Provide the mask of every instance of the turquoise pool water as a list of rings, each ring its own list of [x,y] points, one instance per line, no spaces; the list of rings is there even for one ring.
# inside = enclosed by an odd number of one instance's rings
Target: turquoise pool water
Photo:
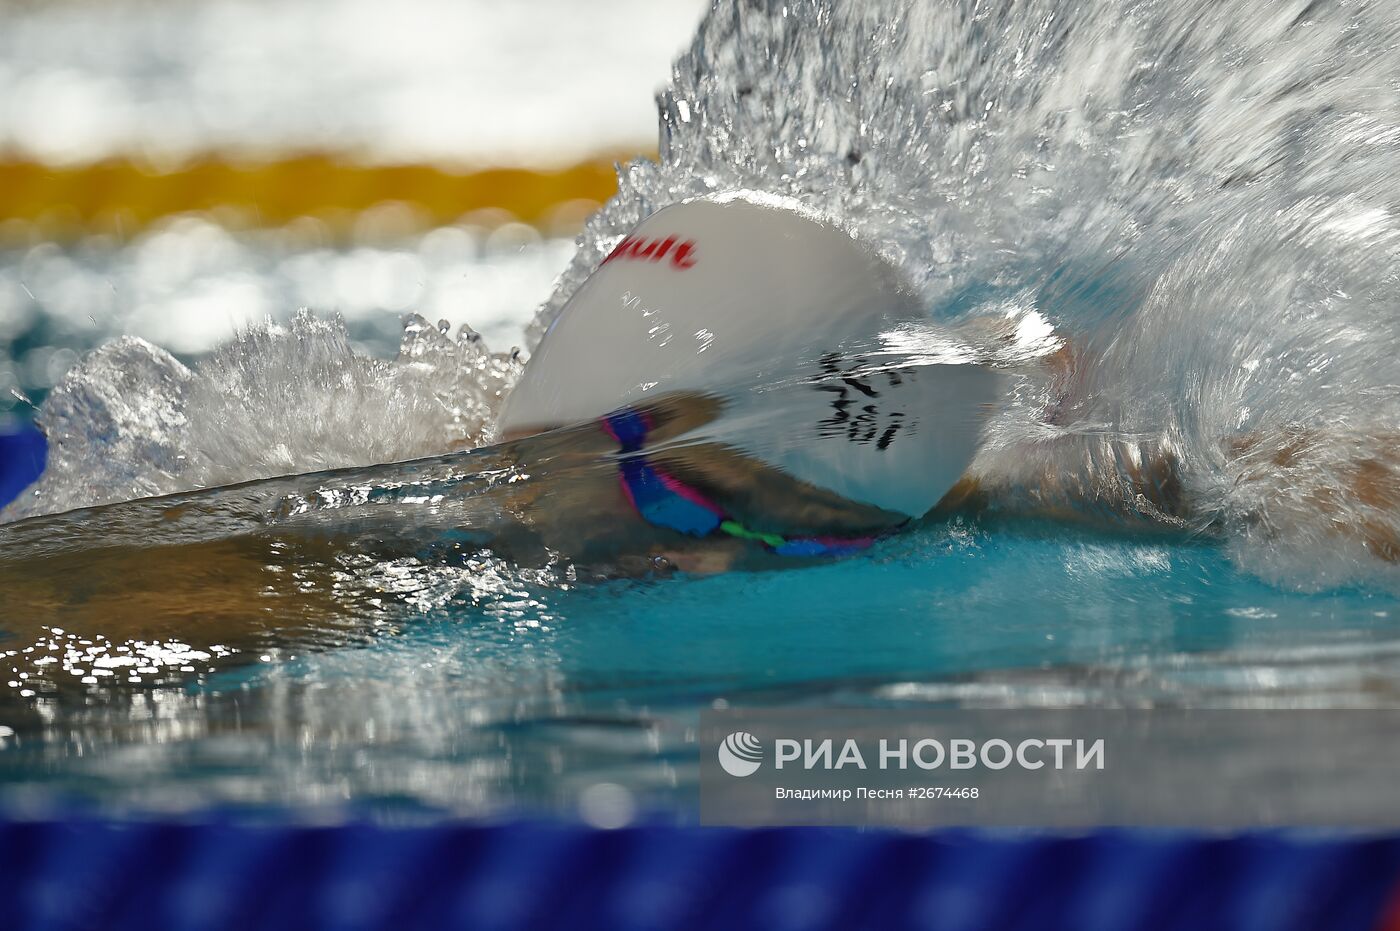
[[[70,796],[116,810],[180,809],[219,804],[485,813],[519,809],[586,815],[599,785],[637,808],[687,820],[696,817],[698,712],[707,707],[956,706],[1392,707],[1400,668],[1400,606],[1390,597],[1359,590],[1317,595],[1289,594],[1237,571],[1217,545],[1085,534],[1052,525],[959,525],[922,530],[859,557],[810,568],[711,577],[576,583],[500,566],[399,565],[398,592],[358,619],[349,593],[342,623],[293,634],[272,624],[233,653],[191,658],[195,646],[152,649],[136,683],[117,678],[80,686],[90,663],[64,659],[42,668],[57,685],[21,701],[12,679],[2,708],[10,731],[0,763],[0,798],[27,807]]]
[[[480,319],[454,282],[478,269],[475,232],[448,229],[383,253],[256,254],[215,270],[228,290],[158,275],[146,304],[192,292],[277,310],[303,295],[323,313],[348,300],[348,329],[307,317],[228,340],[207,314],[167,332],[165,314],[125,317],[181,356],[131,341],[85,356],[49,394],[42,414],[55,450],[46,479],[1,529],[0,803],[31,809],[63,795],[122,810],[289,804],[312,814],[354,806],[466,813],[652,811],[694,818],[699,710],[718,706],[952,705],[1394,707],[1400,680],[1400,586],[1385,541],[1400,537],[1400,509],[1361,487],[1377,471],[1397,482],[1400,358],[1396,337],[1397,26],[1383,6],[1253,2],[1200,10],[1123,0],[1002,6],[891,2],[717,4],[660,98],[661,161],[623,166],[619,195],[594,217],[572,252],[551,243],[507,261]],[[785,195],[835,220],[898,267],[939,327],[1035,320],[1076,351],[1079,404],[1063,404],[1032,376],[1015,382],[972,470],[1009,505],[985,518],[930,526],[838,563],[759,573],[587,581],[561,561],[512,562],[479,553],[478,529],[500,526],[499,484],[511,469],[480,444],[523,360],[413,319],[393,359],[390,313],[461,305],[503,351],[518,337],[527,352],[587,274],[637,220],[686,196],[737,189]],[[16,386],[48,387],[96,338],[82,304],[111,278],[139,283],[164,254],[229,257],[242,246],[192,226],[145,257],[27,254],[0,278],[7,306],[35,343],[5,371]],[[1193,517],[1183,527],[1146,519],[1122,470],[1141,453],[1171,451]],[[1014,517],[1038,492],[1031,474],[1111,502],[1117,531]],[[540,279],[514,277],[541,257],[556,286],[527,322]],[[59,301],[36,312],[25,268],[43,269]],[[523,296],[509,321],[498,314],[501,294]]]

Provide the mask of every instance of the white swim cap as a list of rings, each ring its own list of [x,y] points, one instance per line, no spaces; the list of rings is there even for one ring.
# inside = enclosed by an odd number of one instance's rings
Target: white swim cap
[[[726,401],[720,420],[701,429],[705,439],[726,443],[798,478],[855,500],[918,518],[932,508],[966,470],[976,450],[979,434],[999,398],[998,376],[962,353],[908,355],[909,327],[927,327],[927,317],[891,267],[843,233],[782,202],[731,196],[690,201],[657,211],[626,236],[563,308],[503,406],[497,428],[502,433],[539,430],[592,419],[678,391],[704,392]]]

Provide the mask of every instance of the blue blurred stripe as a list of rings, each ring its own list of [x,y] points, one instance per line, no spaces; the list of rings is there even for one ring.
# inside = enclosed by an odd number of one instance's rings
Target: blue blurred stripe
[[[45,436],[31,421],[0,422],[0,507],[10,503],[41,475],[45,466],[47,454],[47,442]]]
[[[602,831],[565,823],[463,824],[417,827],[279,825],[220,820],[163,823],[72,820],[0,824],[0,927],[17,931],[84,929],[337,929],[609,929],[875,929],[1129,931],[1223,929],[1246,931],[1367,931],[1378,928],[1400,878],[1400,839],[1282,833],[1224,836],[1138,831],[1104,831],[1075,837],[959,831],[914,834],[815,828],[744,830],[654,826]]]

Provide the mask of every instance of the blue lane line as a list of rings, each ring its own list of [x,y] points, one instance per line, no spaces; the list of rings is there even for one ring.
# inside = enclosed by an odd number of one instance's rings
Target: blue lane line
[[[1400,880],[1400,838],[1271,832],[1227,836],[1138,830],[1106,830],[1073,836],[948,830],[922,834],[821,828],[743,830],[647,825],[606,832],[560,821],[391,827],[354,822],[330,827],[208,817],[194,820],[125,822],[86,818],[0,823],[0,926],[15,931],[241,929],[364,931],[381,928],[588,929],[878,929],[1128,931],[1151,929],[1238,929],[1242,931],[1371,931],[1378,928]]]
[[[5,506],[16,498],[41,475],[45,467],[47,455],[47,442],[45,436],[31,421],[20,421],[9,423],[0,422],[0,507]]]

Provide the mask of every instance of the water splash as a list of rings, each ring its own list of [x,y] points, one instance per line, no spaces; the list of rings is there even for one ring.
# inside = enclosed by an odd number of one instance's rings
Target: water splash
[[[159,348],[133,337],[117,340],[92,353],[57,386],[39,417],[50,441],[50,463],[40,483],[5,512],[12,518],[271,477],[413,458],[478,446],[490,440],[491,419],[500,397],[518,374],[521,363],[514,355],[492,354],[476,334],[464,326],[456,338],[416,316],[408,319],[397,359],[384,362],[355,352],[340,320],[321,320],[303,311],[285,327],[269,323],[251,330],[190,369]]]
[[[746,189],[793,197],[842,223],[897,265],[922,294],[934,321],[964,325],[1033,310],[1070,346],[1066,371],[1019,382],[973,471],[1002,509],[1084,513],[1086,500],[1113,516],[1223,533],[1240,564],[1283,583],[1317,588],[1362,579],[1394,583],[1388,563],[1400,552],[1400,334],[1393,323],[1400,252],[1400,28],[1387,4],[1253,1],[1169,4],[1147,0],[997,0],[986,2],[759,0],[716,4],[659,99],[661,160],[625,166],[618,195],[589,223],[572,263],[530,328],[531,346],[619,236],[652,211],[690,195]],[[329,328],[302,319],[288,335],[252,333],[191,374],[152,348],[124,342],[89,359],[50,403],[44,418],[58,439],[55,472],[14,515],[323,466],[403,458],[483,441],[492,406],[514,369],[477,347],[441,345],[425,362],[384,366],[355,357]]]
[[[1360,579],[1395,582],[1375,557],[1393,562],[1400,537],[1400,464],[1395,456],[1400,408],[1400,331],[1395,328],[1400,188],[1400,28],[1389,5],[1259,2],[1170,4],[1132,0],[848,4],[778,1],[716,5],[660,99],[662,164],[634,163],[623,172],[621,193],[590,223],[575,261],[529,331],[536,341],[573,289],[626,229],[650,211],[682,197],[737,187],[789,195],[841,220],[917,282],[934,319],[956,321],[992,316],[1009,300],[1036,308],[1070,342],[1076,363],[1068,400],[1044,384],[1012,399],[973,470],[1005,508],[1070,509],[1096,500],[1116,514],[1224,532],[1240,562],[1277,581],[1314,588]],[[1142,495],[1144,462],[1168,462],[1178,483],[1166,508]]]

